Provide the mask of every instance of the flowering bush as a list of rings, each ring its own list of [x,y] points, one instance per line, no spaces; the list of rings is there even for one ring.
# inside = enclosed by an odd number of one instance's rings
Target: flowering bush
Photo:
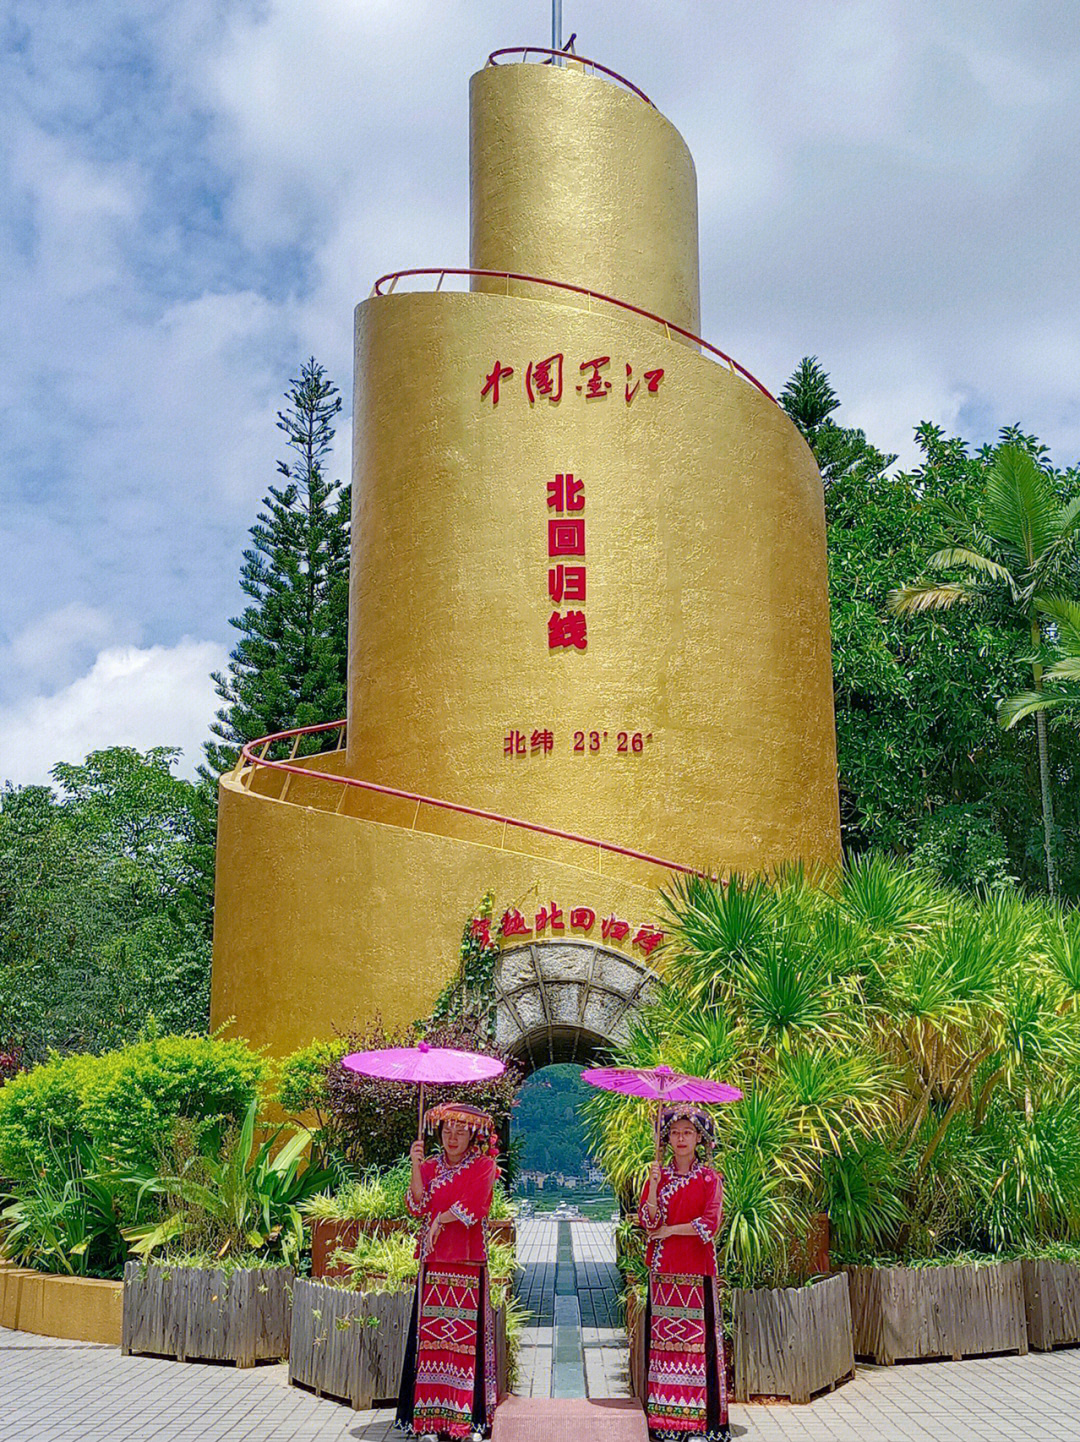
[[[9,1044],[0,1051],[0,1087],[10,1080],[23,1068],[23,1049],[17,1045]]]
[[[416,1136],[418,1098],[417,1087],[397,1082],[368,1078],[340,1067],[341,1058],[351,1052],[416,1045],[421,1035],[433,1047],[447,1047],[495,1056],[507,1064],[504,1074],[484,1085],[428,1087],[425,1092],[427,1106],[466,1094],[468,1101],[490,1112],[499,1128],[507,1122],[523,1074],[517,1063],[490,1040],[484,1019],[460,1015],[421,1032],[419,1025],[391,1030],[378,1019],[365,1029],[329,1042],[315,1042],[285,1060],[280,1070],[277,1103],[292,1114],[314,1113],[317,1123],[316,1142],[322,1157],[343,1175],[355,1175],[368,1166],[391,1166]]]

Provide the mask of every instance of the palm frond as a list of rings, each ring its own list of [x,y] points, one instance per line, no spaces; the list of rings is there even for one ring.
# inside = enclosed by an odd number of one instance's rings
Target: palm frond
[[[939,585],[922,584],[899,587],[892,590],[887,599],[888,608],[895,614],[916,614],[928,611],[949,609],[958,604],[968,603],[975,599],[976,593],[972,588],[960,583],[948,583]]]
[[[1062,508],[1061,519],[1063,535],[1068,537],[1080,527],[1080,494],[1071,500]]]
[[[1080,655],[1076,656],[1066,656],[1054,662],[1044,673],[1044,680],[1051,681],[1080,682]]]
[[[987,477],[983,500],[983,520],[986,528],[1014,558],[1014,570],[1020,574],[1031,571],[1062,539],[1062,507],[1051,479],[1025,450],[1011,444],[998,447]]]
[[[988,556],[966,547],[953,545],[942,548],[930,556],[926,562],[928,568],[936,570],[946,570],[956,568],[964,568],[1006,584],[1015,595],[1017,588],[1016,583],[1009,568]]]
[[[1061,649],[1069,653],[1075,652],[1080,656],[1080,602],[1069,597],[1040,595],[1035,598],[1036,608],[1053,622],[1057,630]]]
[[[1004,699],[999,703],[998,712],[999,723],[1004,730],[1012,729],[1022,720],[1033,714],[1058,710],[1070,704],[1080,706],[1080,698],[1043,691],[1025,691]],[[1047,673],[1047,679],[1051,679],[1051,672],[1057,672],[1056,666]],[[1080,680],[1080,667],[1075,678]],[[1057,675],[1052,679],[1060,679]]]

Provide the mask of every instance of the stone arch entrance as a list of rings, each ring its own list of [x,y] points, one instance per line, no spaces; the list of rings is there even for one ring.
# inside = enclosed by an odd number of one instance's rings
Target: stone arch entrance
[[[531,1072],[551,1063],[585,1061],[628,1038],[628,1023],[635,1012],[654,998],[659,986],[658,974],[622,953],[594,942],[557,940],[530,943],[506,949],[501,955],[495,970],[496,1042],[510,1051]]]

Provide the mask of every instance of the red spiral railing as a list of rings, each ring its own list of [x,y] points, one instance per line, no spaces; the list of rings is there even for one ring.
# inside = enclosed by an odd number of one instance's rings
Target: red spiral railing
[[[623,76],[598,62],[569,52],[535,46],[501,48],[488,56],[488,65],[498,65],[500,57],[517,56],[523,61],[528,61],[530,55],[545,56],[549,58],[543,64],[551,64],[557,59],[574,66],[602,74],[638,97],[652,108],[656,108],[653,103],[643,91]]]
[[[261,768],[284,774],[286,778],[282,792],[276,799],[285,801],[291,776],[327,782],[342,788],[338,811],[350,788],[415,804],[413,828],[422,806],[502,824],[504,838],[508,827],[584,846],[596,850],[599,871],[602,856],[607,853],[650,864],[671,872],[701,874],[697,868],[674,862],[631,848],[471,806],[422,795],[349,776],[314,769],[310,766],[295,764],[303,737],[338,732],[337,745],[329,751],[315,754],[335,754],[344,751],[347,721],[342,720],[275,733],[245,744],[242,749],[240,761],[250,768],[245,777],[241,771],[241,784],[249,791],[256,769]],[[270,748],[284,742],[292,742],[287,760],[272,759],[267,754]]]
[[[372,294],[379,297],[391,295],[399,280],[421,276],[439,277],[434,290],[440,291],[445,277],[481,277],[534,284],[578,294],[627,311],[664,327],[666,331],[685,338],[725,364],[755,387],[773,403],[778,404],[775,397],[755,376],[733,358],[687,329],[639,306],[610,295],[573,283],[526,274],[488,269],[443,267],[439,268],[413,268],[385,274],[375,281]]]

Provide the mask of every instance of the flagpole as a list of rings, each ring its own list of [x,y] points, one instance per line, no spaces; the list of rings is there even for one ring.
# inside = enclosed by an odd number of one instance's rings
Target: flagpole
[[[561,52],[563,47],[562,34],[562,0],[552,0],[552,39],[551,43],[553,51]],[[553,63],[557,66],[562,66],[566,63],[557,53],[553,58]]]

